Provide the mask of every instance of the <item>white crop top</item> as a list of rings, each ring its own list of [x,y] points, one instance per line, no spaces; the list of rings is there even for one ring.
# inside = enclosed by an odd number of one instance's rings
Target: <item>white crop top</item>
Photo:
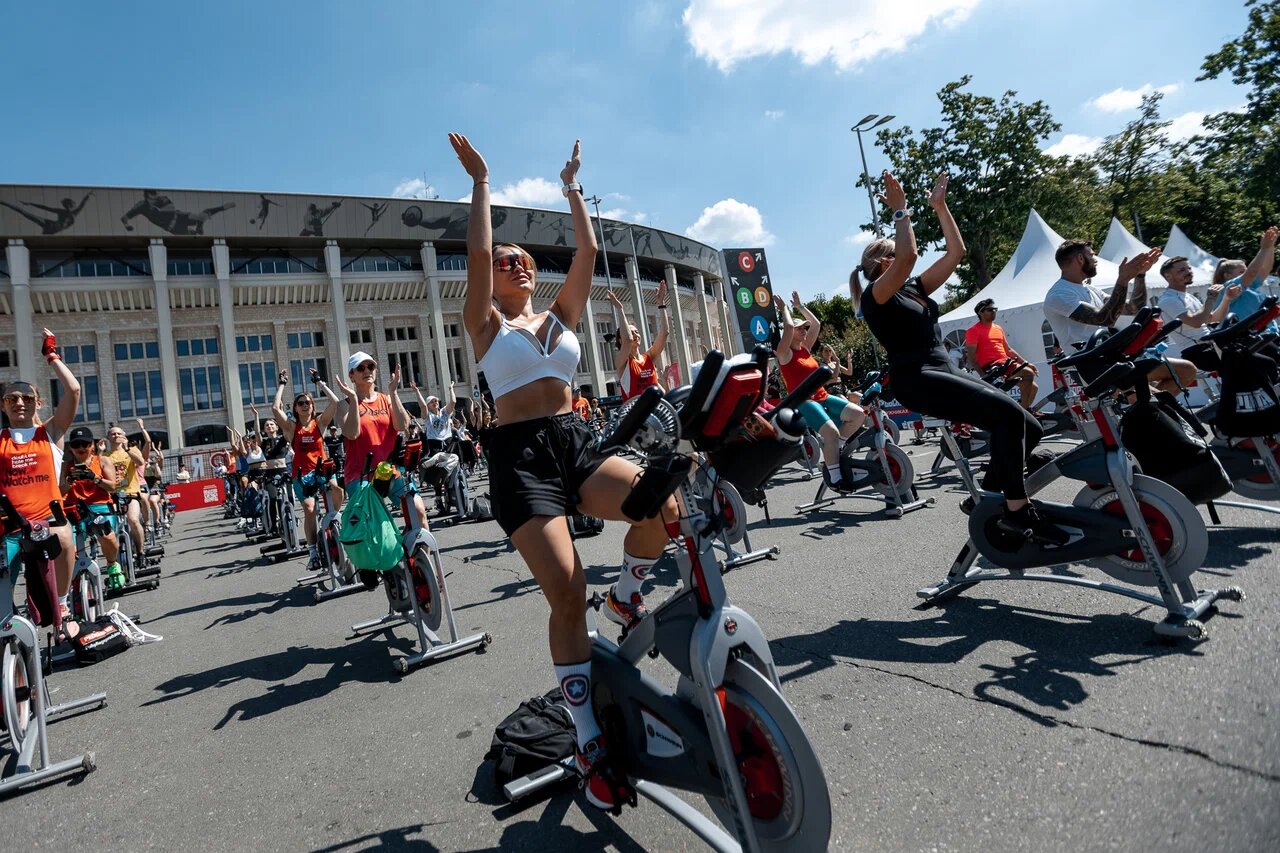
[[[558,378],[570,386],[581,356],[580,344],[574,332],[565,326],[555,312],[548,312],[544,325],[547,342],[552,339],[554,331],[553,322],[561,328],[561,335],[551,351],[529,331],[512,325],[504,318],[495,338],[479,363],[492,394],[497,399],[514,390],[542,378]]]

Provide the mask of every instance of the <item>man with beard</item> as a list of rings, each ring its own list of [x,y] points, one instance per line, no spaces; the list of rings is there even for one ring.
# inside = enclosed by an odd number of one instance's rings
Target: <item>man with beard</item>
[[[1063,276],[1049,289],[1044,302],[1045,315],[1059,343],[1067,353],[1073,352],[1072,344],[1087,341],[1098,327],[1111,327],[1119,315],[1135,315],[1147,302],[1145,274],[1161,256],[1161,247],[1153,248],[1131,259],[1124,258],[1119,266],[1119,276],[1109,297],[1101,288],[1089,283],[1098,272],[1094,250],[1090,242],[1069,238],[1056,250],[1055,259]],[[1193,384],[1196,374],[1195,366],[1185,360],[1168,358],[1165,364],[1153,370],[1148,376],[1159,388],[1176,394],[1180,386]],[[1132,294],[1129,287],[1131,279],[1133,283]]]

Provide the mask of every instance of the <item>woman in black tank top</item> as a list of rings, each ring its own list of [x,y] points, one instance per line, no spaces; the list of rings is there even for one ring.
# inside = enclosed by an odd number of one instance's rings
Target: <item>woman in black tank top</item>
[[[1065,532],[1042,519],[1028,499],[1023,474],[1026,457],[1044,435],[1038,421],[1011,398],[985,383],[959,373],[947,358],[938,328],[939,306],[931,295],[944,284],[966,253],[964,242],[946,204],[947,174],[941,174],[928,199],[940,222],[946,242],[946,254],[921,275],[909,277],[916,258],[916,243],[904,191],[895,178],[885,172],[886,193],[880,199],[894,212],[895,240],[874,240],[864,251],[860,265],[850,276],[851,294],[877,340],[888,353],[892,386],[899,402],[916,411],[938,418],[975,425],[991,432],[991,460],[982,487],[1004,493],[1007,507],[1000,525],[1012,531],[1032,530],[1034,537],[1061,543],[1067,541]],[[865,290],[860,286],[859,272],[868,281]]]

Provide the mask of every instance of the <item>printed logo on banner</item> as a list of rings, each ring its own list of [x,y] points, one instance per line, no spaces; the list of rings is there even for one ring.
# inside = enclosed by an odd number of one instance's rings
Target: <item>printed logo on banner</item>
[[[218,502],[218,491],[216,487],[212,486],[206,486],[203,491],[203,502],[206,504],[212,504]]]

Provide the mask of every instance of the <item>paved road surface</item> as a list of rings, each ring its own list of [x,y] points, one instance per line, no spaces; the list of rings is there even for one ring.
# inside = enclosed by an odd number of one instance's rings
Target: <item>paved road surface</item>
[[[1210,536],[1211,550],[1200,585],[1242,585],[1249,600],[1224,604],[1205,643],[1166,644],[1152,636],[1153,609],[1119,597],[1050,584],[988,584],[938,609],[917,610],[916,588],[941,578],[965,536],[952,478],[924,484],[938,505],[896,521],[882,517],[875,501],[856,498],[805,518],[790,510],[814,489],[794,473],[772,490],[773,526],[752,509],[755,543],[781,545],[782,559],[750,566],[728,576],[733,600],[757,616],[773,645],[789,697],[820,751],[834,804],[833,850],[1280,850],[1280,608],[1277,517],[1230,509]],[[594,812],[570,789],[517,809],[503,804],[483,759],[494,725],[522,700],[553,685],[545,644],[546,605],[494,522],[438,529],[461,629],[494,635],[488,654],[470,654],[399,677],[391,673],[390,657],[407,648],[408,629],[353,639],[348,626],[385,611],[381,591],[314,605],[310,590],[293,586],[300,565],[269,565],[214,511],[182,515],[170,540],[161,589],[125,598],[124,608],[166,639],[90,668],[55,673],[55,700],[107,688],[110,706],[52,726],[55,758],[93,748],[100,770],[81,781],[57,782],[0,802],[9,837],[45,850],[363,850],[381,847],[427,851],[698,850],[698,840],[649,802],[615,820]],[[579,543],[593,584],[604,584],[619,561],[621,528],[611,524],[603,535]],[[926,468],[930,450],[916,447],[917,467]]]

